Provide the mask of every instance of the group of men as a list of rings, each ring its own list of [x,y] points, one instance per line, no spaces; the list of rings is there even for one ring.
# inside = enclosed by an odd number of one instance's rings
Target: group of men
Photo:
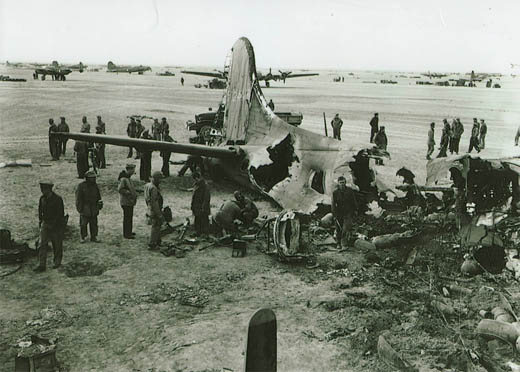
[[[105,144],[95,143],[89,143],[82,141],[76,141],[73,149],[76,155],[78,178],[84,178],[86,173],[90,168],[88,159],[89,153],[93,154],[92,158],[93,168],[106,168],[105,148]],[[49,150],[53,160],[59,160],[61,155],[65,157],[68,139],[66,138],[51,136],[52,133],[69,133],[70,129],[65,117],[61,117],[59,126],[55,124],[53,118],[49,119]],[[106,125],[102,120],[101,116],[97,116],[96,134],[106,134]],[[86,116],[83,115],[80,133],[90,133],[90,126]]]
[[[449,150],[451,154],[459,154],[459,146],[462,135],[464,132],[464,127],[459,118],[453,119],[451,126],[446,118],[443,121],[443,127],[440,142],[439,153],[436,158],[446,157]],[[480,124],[477,118],[473,118],[473,124],[471,132],[469,147],[467,152],[471,153],[474,148],[478,152],[485,148],[485,143],[487,132],[487,125],[484,119],[480,119]],[[427,146],[428,146],[426,157],[427,160],[431,160],[435,145],[435,123],[431,122],[428,134]]]
[[[130,117],[130,121],[127,126],[127,134],[130,138],[134,138],[170,142],[176,142],[169,134],[169,125],[165,117],[162,118],[160,122],[155,118],[151,128],[153,134],[150,134],[150,131],[143,126],[140,118]],[[140,159],[140,179],[146,182],[150,181],[151,173],[151,169],[152,151],[143,148],[139,150],[136,147],[136,155],[135,159]],[[171,152],[167,151],[161,151],[160,154],[163,160],[163,164],[161,170],[164,176],[170,176],[169,163]],[[133,147],[129,147],[129,152],[127,156],[130,159],[133,155]]]

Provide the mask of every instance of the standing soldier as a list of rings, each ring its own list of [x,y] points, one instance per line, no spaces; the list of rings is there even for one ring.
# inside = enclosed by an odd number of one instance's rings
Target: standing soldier
[[[127,129],[127,133],[128,137],[132,138],[136,138],[137,129],[137,125],[133,116],[130,119],[130,123],[128,123]],[[129,152],[127,158],[132,158],[133,154],[133,148],[131,145],[129,148]]]
[[[120,196],[120,204],[123,210],[123,237],[127,239],[135,239],[135,233],[133,233],[133,211],[135,204],[136,206],[137,194],[135,188],[130,178],[134,174],[136,166],[133,164],[127,164],[125,170],[120,173],[118,189]]]
[[[520,126],[519,126],[516,133],[515,138],[515,146],[518,146],[520,138]]]
[[[447,151],[450,139],[450,131],[451,133],[449,122],[445,119],[442,121],[444,122],[444,126],[442,131],[440,143],[440,150],[438,156],[437,154],[437,158],[443,157],[447,157]]]
[[[336,139],[341,140],[341,128],[343,124],[343,122],[339,116],[339,115],[337,112],[336,114],[332,121],[331,120],[331,125],[333,129],[333,138]]]
[[[145,149],[140,151],[140,178],[142,181],[149,182],[150,177],[151,173],[151,168],[152,150]],[[152,139],[150,135],[148,130],[144,130],[141,137],[143,139]]]
[[[426,158],[427,160],[431,160],[431,156],[434,150],[435,142],[435,134],[434,132],[435,128],[435,124],[433,121],[430,125],[430,129],[428,132],[428,137],[427,144],[428,148]]]
[[[184,79],[182,76],[180,80],[181,81],[181,85],[184,86]]]
[[[160,183],[163,176],[161,172],[157,171],[152,174],[152,181],[145,185],[144,192],[145,201],[148,209],[147,212],[147,218],[148,222],[151,226],[150,240],[148,245],[150,250],[157,250],[161,242],[160,235],[160,230],[163,218],[162,216],[163,198],[160,189]]]
[[[169,168],[169,164],[171,153],[170,151],[164,150],[160,152],[160,156],[161,156],[163,160],[163,164],[161,170],[161,171],[164,176],[165,177],[169,177],[170,173]],[[164,135],[164,141],[167,142],[171,143],[175,142],[171,136],[170,136],[168,131],[166,131]]]
[[[83,116],[82,119],[82,125],[80,131],[82,133],[90,133],[90,125],[87,121],[87,117],[85,116]]]
[[[141,124],[141,120],[137,118],[136,123],[136,134],[135,138],[142,138],[142,135],[145,129],[145,127]],[[136,155],[135,159],[138,159],[142,156],[136,147]]]
[[[100,134],[106,134],[106,126],[104,122],[103,123],[102,118],[99,114],[97,117],[97,121],[96,130],[98,126],[99,127],[102,129]]]
[[[161,140],[161,125],[158,120],[156,117],[152,125],[152,138],[155,140]]]
[[[452,131],[453,150],[452,153],[455,152],[458,156],[459,150],[459,148],[461,137],[464,132],[464,127],[460,120],[460,118],[457,118],[455,122],[455,127]]]
[[[381,126],[374,138],[374,142],[377,148],[385,151],[387,150],[388,140],[385,131],[385,127]],[[379,158],[376,159],[376,164],[381,165],[383,165],[383,160]]]
[[[38,210],[39,214],[40,236],[38,251],[39,259],[39,265],[33,270],[36,272],[42,272],[46,271],[46,267],[48,243],[52,242],[54,264],[53,268],[57,268],[61,265],[63,252],[62,244],[63,240],[64,206],[63,199],[52,191],[53,183],[49,181],[40,181],[40,188],[42,195],[40,198]]]
[[[95,143],[96,155],[96,160],[98,169],[105,169],[106,167],[105,148],[105,144],[103,143]],[[105,134],[102,127],[98,126],[96,128],[96,134],[101,134],[99,135]]]
[[[479,127],[478,122],[475,118],[474,121],[470,139],[469,150],[468,148],[468,153],[471,153],[474,147],[476,149],[478,153],[480,152],[479,141]]]
[[[70,131],[68,124],[65,121],[65,117],[60,117],[60,123],[57,128],[58,128],[58,132],[65,133],[69,133]],[[61,155],[62,153],[65,157],[66,151],[66,146],[68,139],[66,138],[60,138],[58,141],[58,146],[60,149]]]
[[[479,140],[480,150],[485,149],[485,139],[487,132],[487,125],[484,120],[485,119],[481,119],[480,132],[480,136]]]
[[[271,110],[272,111],[274,112],[275,108],[274,102],[273,102],[271,98],[268,104],[268,106]]]
[[[87,142],[76,140],[74,146],[74,150],[76,154],[76,161],[78,176],[78,178],[84,178],[85,173],[89,170],[88,157],[88,146]]]
[[[451,134],[449,142],[448,149],[450,151],[450,155],[454,153],[455,141],[455,136],[456,123],[456,119],[453,119],[451,124],[450,127],[450,132]]]
[[[53,118],[49,119],[49,127],[48,131],[49,139],[49,147],[50,153],[52,157],[52,160],[59,160],[60,154],[60,150],[59,141],[57,137],[53,136],[51,136],[51,132],[52,133],[58,132],[58,128],[55,124]]]
[[[336,240],[338,249],[341,249],[344,240],[348,243],[350,238],[350,234],[352,227],[354,217],[357,211],[357,203],[354,190],[346,186],[346,181],[345,177],[341,176],[338,179],[338,187],[333,191],[331,204],[333,219],[334,217],[336,228]]]
[[[373,118],[370,121],[371,132],[370,137],[370,143],[373,143],[375,135],[378,133],[379,129],[378,123],[379,121],[378,117],[378,113],[375,113]]]
[[[165,117],[163,117],[161,121],[160,126],[161,140],[165,141],[166,136],[169,132],[169,125]]]
[[[90,229],[90,240],[93,242],[100,242],[97,240],[98,230],[98,222],[97,217],[103,205],[99,188],[96,182],[96,174],[92,170],[85,173],[86,180],[79,184],[76,190],[76,208],[80,215],[80,225],[81,243],[85,243],[87,235],[87,224]]]
[[[205,180],[197,171],[192,174],[194,181],[194,187],[191,204],[191,209],[194,215],[194,227],[197,236],[208,233],[209,227],[210,203],[210,190]]]

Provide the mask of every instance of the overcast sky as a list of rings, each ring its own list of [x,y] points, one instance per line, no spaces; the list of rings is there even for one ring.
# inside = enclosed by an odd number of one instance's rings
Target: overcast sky
[[[286,1],[193,0],[179,1],[155,0],[0,0],[0,61],[77,62],[106,64],[109,59],[118,64],[126,64],[223,66],[226,55],[237,38],[244,35],[252,41],[258,67],[276,67],[416,71],[450,71],[509,72],[511,63],[520,63],[520,0],[310,0]]]

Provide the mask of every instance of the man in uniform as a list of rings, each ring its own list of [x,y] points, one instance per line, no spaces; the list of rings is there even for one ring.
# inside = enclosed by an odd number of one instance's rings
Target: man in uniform
[[[336,114],[332,121],[331,120],[331,125],[333,129],[333,138],[336,139],[341,140],[341,130],[343,123],[337,112]]]
[[[184,79],[182,76],[180,80],[182,86],[184,86]]]
[[[474,147],[476,149],[478,153],[480,152],[479,139],[479,126],[478,122],[475,118],[474,121],[470,139],[469,150],[468,148],[468,153],[471,153]]]
[[[130,119],[130,123],[128,123],[127,129],[127,133],[128,137],[132,138],[136,138],[137,129],[137,125],[133,116]],[[131,145],[129,148],[129,152],[127,158],[131,158],[133,155],[133,148]]]
[[[166,178],[170,176],[169,164],[171,153],[172,152],[164,150],[160,152],[160,156],[162,157],[163,163],[161,170],[163,174]],[[171,136],[170,136],[168,131],[166,131],[164,135],[164,141],[167,142],[171,143],[175,142]]]
[[[213,220],[216,230],[220,233],[222,232],[222,228],[227,234],[231,234],[234,238],[238,233],[238,223],[240,223],[241,214],[241,210],[240,206],[236,200],[229,200],[224,202],[221,207],[214,216]]]
[[[151,169],[152,151],[147,149],[145,149],[140,152],[140,178],[142,181],[149,182],[151,173]],[[144,130],[141,137],[143,139],[152,139],[149,134],[149,130]]]
[[[443,121],[444,125],[441,136],[440,145],[440,150],[438,156],[437,154],[437,158],[443,157],[447,157],[447,150],[448,148],[451,135],[451,131],[450,126],[446,118]]]
[[[145,129],[145,128],[141,123],[141,119],[137,119],[136,122],[136,134],[135,138],[142,138],[142,135]],[[135,159],[139,159],[141,156],[140,152],[136,149],[136,155]]]
[[[480,150],[485,149],[485,140],[487,132],[487,125],[484,120],[485,119],[481,119],[480,132],[480,136],[479,140]]]
[[[430,125],[430,129],[428,132],[428,137],[427,144],[428,148],[426,158],[427,160],[431,160],[431,156],[434,150],[435,142],[434,135],[435,137],[434,129],[435,131],[435,124],[433,121]]]
[[[452,147],[450,150],[451,153],[455,152],[458,156],[459,150],[459,146],[462,134],[464,133],[464,127],[460,120],[460,118],[457,118],[454,122],[454,126],[452,129],[452,137],[451,139],[452,143]]]
[[[198,170],[204,178],[205,174],[205,173],[203,161],[202,157],[197,155],[188,155],[188,157],[185,163],[178,173],[179,178],[180,177],[184,176],[185,172],[189,169],[193,173]]]
[[[105,169],[106,167],[105,148],[105,144],[103,143],[95,143],[97,168],[101,169]],[[102,127],[98,126],[96,126],[96,134],[100,134],[101,135],[105,134]]]
[[[161,140],[165,140],[167,134],[169,134],[169,125],[166,118],[164,116],[161,120],[160,126]]]
[[[379,123],[378,113],[375,113],[373,118],[370,121],[371,132],[370,137],[370,143],[373,143],[375,135],[378,133],[379,129],[378,121]]]
[[[54,136],[51,136],[51,132],[52,133],[58,132],[58,128],[55,124],[53,118],[49,119],[49,127],[48,131],[49,139],[49,147],[50,153],[52,157],[52,160],[59,160],[60,154],[59,140]]]
[[[88,156],[88,143],[83,141],[75,140],[74,150],[76,154],[76,161],[78,176],[78,178],[84,178],[85,174],[89,169]]]
[[[144,195],[147,208],[147,216],[148,224],[151,224],[151,230],[149,244],[149,250],[157,250],[159,247],[161,242],[160,235],[160,230],[163,219],[162,213],[163,199],[160,189],[160,183],[163,177],[162,172],[157,171],[152,174],[152,181],[146,184],[144,188]]]
[[[516,133],[515,138],[515,146],[518,146],[520,138],[520,126],[519,126]]]
[[[353,223],[353,219],[357,211],[357,203],[354,190],[346,186],[346,181],[345,177],[341,176],[338,179],[338,186],[333,192],[331,205],[333,218],[335,219],[336,227],[336,239],[338,248],[341,249],[344,240],[348,243]]]
[[[82,133],[90,133],[90,125],[87,121],[87,117],[85,116],[83,116],[82,119],[82,125],[80,131]]]
[[[387,150],[388,141],[385,130],[385,126],[381,126],[379,130],[376,134],[374,138],[374,142],[377,148],[378,148],[385,151]],[[376,164],[380,165],[384,165],[382,159],[378,158],[377,160],[376,158]]]
[[[101,134],[106,134],[106,126],[104,122],[103,123],[102,118],[99,114],[97,117],[97,121],[96,130],[98,126],[99,127],[101,128]]]
[[[39,215],[40,235],[38,251],[39,259],[39,265],[33,270],[36,272],[44,272],[46,269],[48,243],[52,242],[54,264],[53,268],[57,268],[61,265],[63,250],[62,244],[63,240],[64,207],[63,198],[52,191],[53,183],[49,181],[40,181],[40,188],[42,195],[39,201],[39,205],[38,209]]]
[[[210,203],[210,190],[205,180],[197,171],[192,174],[194,181],[194,187],[191,204],[191,209],[194,215],[194,227],[197,236],[208,233],[209,227]]]
[[[269,108],[270,106],[271,111],[273,111],[274,113],[275,107],[274,103],[271,98],[268,104]]]
[[[241,216],[239,219],[243,222],[245,226],[251,225],[255,218],[257,218],[259,214],[258,208],[256,206],[251,200],[247,198],[239,191],[235,191],[234,194],[235,198],[239,205],[241,209]]]
[[[161,140],[161,125],[158,120],[156,117],[152,125],[152,138],[155,140]]]
[[[85,175],[86,180],[79,184],[76,190],[76,208],[80,215],[80,225],[81,243],[85,243],[87,235],[87,225],[90,229],[90,240],[93,242],[100,242],[97,240],[98,230],[98,222],[97,217],[103,205],[99,188],[96,182],[96,174],[92,171],[87,171]]]
[[[58,132],[67,133],[71,132],[70,131],[69,127],[65,120],[65,117],[60,117],[60,123],[57,128],[58,128]],[[68,139],[66,138],[60,138],[58,141],[58,146],[60,149],[61,155],[62,153],[65,157],[66,151],[66,146]]]
[[[127,239],[134,239],[135,235],[133,232],[133,211],[135,204],[136,206],[137,194],[135,188],[131,180],[131,177],[134,173],[136,168],[135,164],[127,164],[126,169],[121,172],[118,178],[119,182],[118,189],[120,196],[120,204],[123,210],[123,237]]]

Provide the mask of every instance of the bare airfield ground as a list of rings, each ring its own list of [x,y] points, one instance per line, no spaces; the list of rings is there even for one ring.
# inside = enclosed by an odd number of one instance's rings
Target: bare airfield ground
[[[146,250],[149,227],[144,224],[144,200],[140,196],[134,218],[137,240],[125,241],[121,237],[121,212],[117,190],[117,175],[127,161],[125,149],[107,146],[108,167],[98,179],[105,205],[99,218],[101,244],[79,244],[78,217],[74,207],[74,189],[77,184],[75,165],[71,160],[73,143],[69,141],[67,158],[51,163],[47,139],[47,118],[65,116],[72,131],[79,131],[81,115],[87,115],[93,129],[98,113],[107,124],[107,134],[125,135],[126,115],[137,114],[168,118],[175,140],[187,142],[189,135],[184,126],[185,121],[219,102],[222,91],[193,88],[193,84],[205,79],[185,75],[185,87],[180,87],[179,77],[159,77],[149,73],[142,76],[99,72],[72,73],[66,82],[32,80],[29,70],[7,70],[0,73],[27,77],[28,83],[0,83],[0,160],[31,158],[34,167],[0,169],[0,224],[11,229],[14,239],[33,243],[38,234],[37,211],[40,177],[54,179],[56,192],[64,197],[66,210],[70,215],[62,268],[37,275],[31,272],[37,261],[33,259],[18,272],[0,280],[0,371],[13,371],[15,349],[10,345],[23,336],[39,332],[59,337],[58,359],[68,371],[154,371],[243,369],[246,322],[257,307],[272,306],[278,318],[278,367],[280,371],[387,370],[374,353],[378,335],[383,331],[394,345],[424,370],[434,370],[448,353],[457,351],[457,340],[443,330],[441,320],[428,318],[424,283],[407,272],[386,271],[367,262],[363,253],[353,250],[343,254],[324,251],[319,260],[321,271],[279,263],[250,246],[246,259],[231,259],[230,248],[221,247],[199,252],[195,249],[179,260]],[[498,155],[510,149],[520,117],[518,84],[512,78],[502,80],[502,89],[415,86],[415,79],[398,79],[399,85],[363,84],[363,80],[395,79],[393,74],[358,73],[354,78],[346,75],[345,83],[331,83],[332,76],[325,72],[317,78],[288,80],[287,84],[275,83],[263,93],[275,102],[277,111],[301,111],[304,115],[304,128],[323,132],[322,112],[326,112],[328,123],[336,111],[344,119],[343,138],[347,141],[366,142],[369,134],[368,122],[375,111],[380,112],[380,124],[386,125],[392,160],[378,170],[389,184],[400,183],[394,172],[403,165],[417,172],[419,182],[425,181],[425,140],[429,122],[436,121],[438,143],[443,117],[461,117],[466,129],[460,148],[467,149],[471,117],[485,118],[489,128],[486,153]],[[190,193],[181,190],[191,186],[190,176],[181,179],[173,175],[164,182],[165,202],[173,208],[176,223],[189,215]],[[419,255],[431,269],[437,265],[428,261],[428,249],[437,248],[439,261],[450,252],[449,267],[457,268],[462,258],[439,243],[441,239],[427,243]],[[361,299],[334,312],[319,305],[320,299],[345,299],[345,287],[362,294]],[[234,191],[232,184],[211,184],[213,211]],[[209,300],[203,308],[185,306],[179,299],[188,287]],[[40,318],[41,309],[57,310],[62,316],[38,327],[27,325],[26,321]],[[103,271],[100,275],[68,277],[81,262]],[[383,276],[406,282],[404,298],[399,288],[384,287],[377,278]],[[488,298],[480,294],[466,305],[474,315]],[[258,201],[262,215],[276,213],[277,209],[268,202]],[[347,333],[326,340],[325,335],[339,329]],[[470,332],[479,320],[466,320],[466,332]],[[160,157],[154,153],[153,170],[160,169]],[[181,160],[184,156],[174,155],[172,160]],[[194,343],[179,350],[178,345]],[[174,175],[180,166],[171,166]],[[174,241],[175,233],[165,239]],[[518,297],[517,289],[509,289]]]

